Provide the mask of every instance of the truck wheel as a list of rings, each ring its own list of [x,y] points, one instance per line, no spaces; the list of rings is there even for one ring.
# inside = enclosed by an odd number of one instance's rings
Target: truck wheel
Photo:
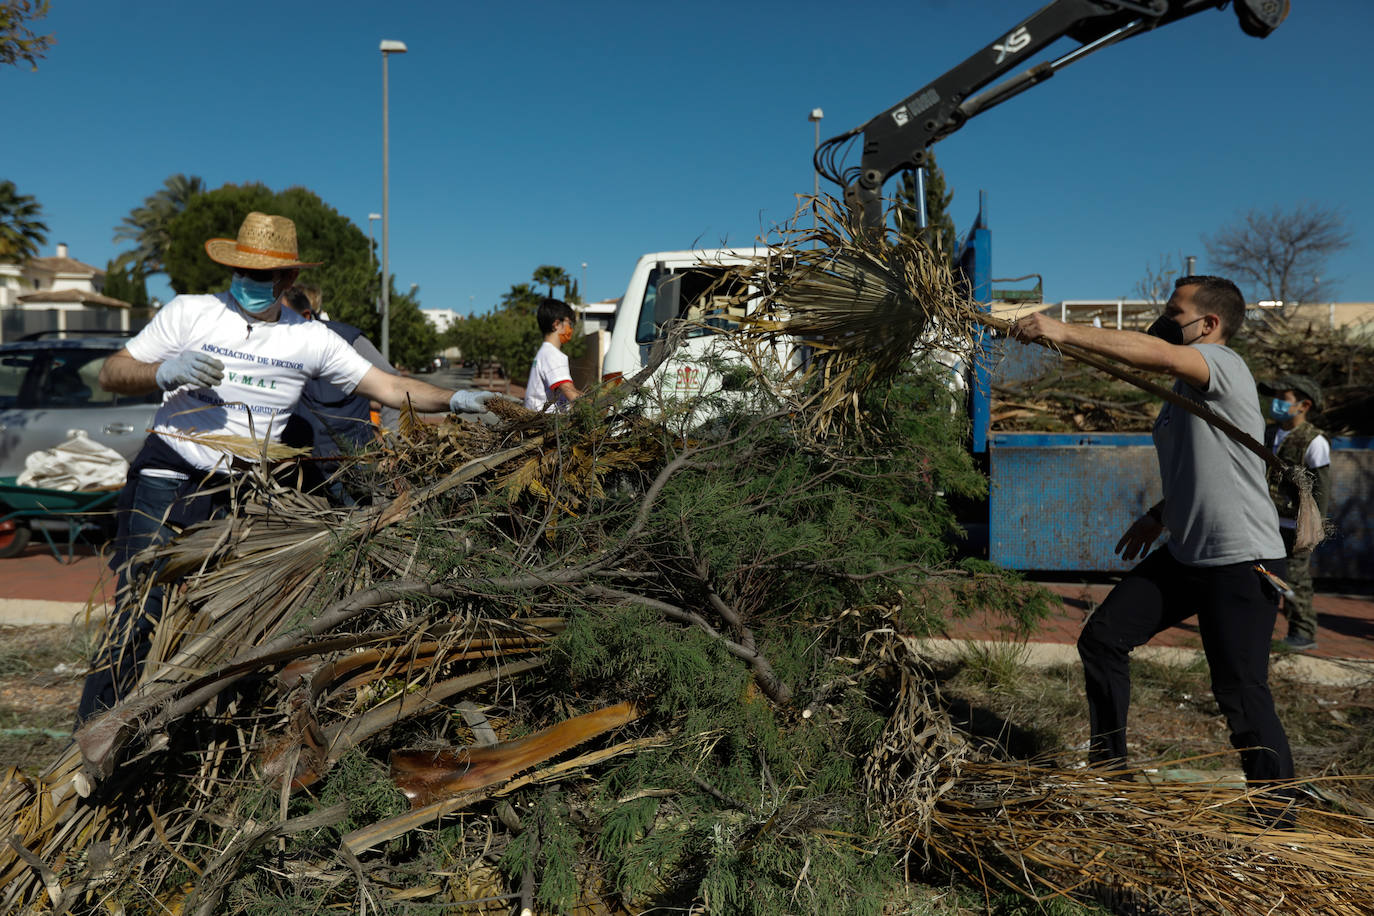
[[[20,524],[13,520],[8,520],[0,523],[0,558],[14,557],[23,552],[30,542],[31,532],[28,527]]]

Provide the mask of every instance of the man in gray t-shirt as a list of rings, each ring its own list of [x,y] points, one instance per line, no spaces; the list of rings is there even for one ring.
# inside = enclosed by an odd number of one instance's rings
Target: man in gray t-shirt
[[[1286,555],[1267,481],[1267,467],[1259,456],[1194,414],[1165,402],[1152,429],[1165,495],[1162,523],[1171,535],[1166,546],[1176,560],[1194,566],[1217,566]],[[1259,441],[1264,431],[1254,380],[1244,361],[1235,351],[1220,343],[1199,343],[1192,346],[1205,361],[1210,379],[1204,391],[1180,379],[1174,384],[1174,392],[1203,405]]]
[[[1143,554],[1167,529],[1170,539],[1127,574],[1087,622],[1077,644],[1084,668],[1091,727],[1090,758],[1097,765],[1125,767],[1130,651],[1196,613],[1216,697],[1249,780],[1260,785],[1293,778],[1291,751],[1267,684],[1269,651],[1277,610],[1277,596],[1255,566],[1284,575],[1284,550],[1262,459],[1185,409],[1166,402],[1153,429],[1165,499],[1132,524],[1115,549],[1127,561]],[[1177,378],[1173,391],[1201,404],[1257,439],[1264,432],[1255,382],[1243,360],[1226,345],[1244,320],[1244,299],[1233,283],[1218,277],[1180,277],[1163,315],[1144,333],[1065,324],[1040,313],[1016,320],[1010,331],[1017,340],[1072,344],[1144,370],[1166,372]]]

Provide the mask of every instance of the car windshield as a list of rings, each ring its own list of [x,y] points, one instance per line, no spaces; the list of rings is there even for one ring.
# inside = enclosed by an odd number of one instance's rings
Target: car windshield
[[[39,375],[31,371],[41,354],[34,352],[13,352],[0,355],[0,408],[13,408],[33,403],[36,399],[36,385]]]
[[[680,277],[680,316],[696,324],[687,331],[688,338],[704,336],[719,331],[732,331],[738,328],[738,320],[744,313],[743,301],[747,290],[738,280],[724,279],[726,272],[724,268],[712,266],[680,271],[656,268],[651,271],[636,330],[636,343],[649,344],[662,335],[664,329],[655,322],[655,306],[660,285],[673,276]]]
[[[111,351],[99,348],[60,347],[51,349],[11,351],[0,354],[0,409],[61,408],[78,408],[112,406],[118,403],[157,403],[160,399],[160,392],[140,397],[119,397],[101,388],[98,382],[100,368]]]

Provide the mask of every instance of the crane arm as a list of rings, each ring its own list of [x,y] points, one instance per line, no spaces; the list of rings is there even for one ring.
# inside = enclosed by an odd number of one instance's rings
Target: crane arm
[[[815,154],[816,171],[843,187],[847,206],[869,226],[882,225],[882,186],[894,173],[923,166],[928,147],[959,128],[970,118],[1050,78],[1061,68],[1103,47],[1209,9],[1225,7],[1226,0],[1054,0],[982,49],[861,127],[824,142]],[[1289,11],[1289,0],[1235,0],[1234,8],[1245,33],[1264,38],[1280,24]],[[983,89],[1056,41],[1066,36],[1080,43],[1079,47],[1052,61],[1037,64],[987,89]],[[832,163],[840,149],[859,133],[863,136],[862,159],[857,171],[839,172]]]

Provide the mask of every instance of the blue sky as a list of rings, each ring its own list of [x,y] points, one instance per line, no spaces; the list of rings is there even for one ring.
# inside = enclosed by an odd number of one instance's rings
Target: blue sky
[[[0,174],[40,200],[54,243],[68,242],[72,256],[100,266],[119,251],[112,229],[171,173],[200,174],[210,186],[249,181],[309,187],[366,231],[368,213],[381,211],[381,38],[405,40],[410,53],[391,58],[391,267],[401,289],[418,282],[423,307],[483,312],[540,264],[560,264],[580,279],[589,300],[619,296],[639,253],[749,241],[789,215],[812,186],[810,109],[823,107],[822,138],[863,123],[995,39],[1038,8],[1038,0],[928,0],[924,2],[652,3],[254,2],[226,5],[144,0],[55,0],[42,28],[58,41],[38,70],[0,69],[7,128]],[[1312,203],[1344,209],[1356,241],[1323,276],[1336,300],[1374,301],[1374,187],[1370,179],[1373,4],[1365,0],[1293,0],[1295,10],[1280,30],[1263,42],[1243,36],[1230,10],[1206,12],[1099,53],[975,120],[934,148],[955,196],[952,211],[961,234],[974,217],[980,188],[988,193],[996,277],[1042,273],[1048,299],[1126,296],[1161,255],[1195,254],[1209,268],[1201,239],[1247,209]]]

